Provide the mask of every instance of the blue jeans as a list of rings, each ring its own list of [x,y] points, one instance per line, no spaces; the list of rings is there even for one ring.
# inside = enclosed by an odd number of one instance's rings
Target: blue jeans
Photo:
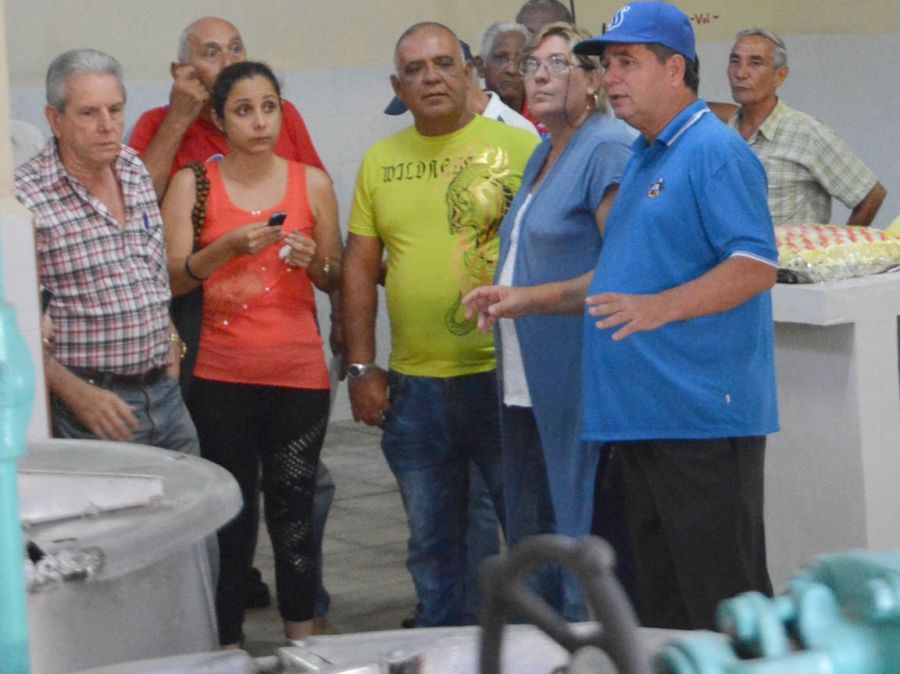
[[[481,603],[480,578],[480,565],[486,558],[500,553],[499,525],[490,493],[476,466],[470,461],[469,466],[469,489],[467,545],[466,593],[465,602],[465,622],[475,624],[479,622]]]
[[[491,495],[500,520],[504,520],[496,378],[494,371],[449,378],[407,376],[391,371],[390,376],[391,408],[386,417],[382,445],[386,459],[398,482],[410,529],[407,566],[413,578],[420,606],[416,626],[465,625],[468,510],[468,464],[470,460],[476,465]]]
[[[183,401],[178,382],[167,374],[151,385],[137,384],[123,384],[110,381],[88,381],[115,394],[130,406],[139,423],[139,427],[133,431],[132,442],[181,452],[200,457],[199,442],[194,424]],[[84,439],[97,439],[75,417],[69,408],[53,395],[50,402],[54,437]]]

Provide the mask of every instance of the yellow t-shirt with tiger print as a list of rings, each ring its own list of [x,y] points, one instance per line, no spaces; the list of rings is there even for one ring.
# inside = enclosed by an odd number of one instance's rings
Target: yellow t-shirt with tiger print
[[[474,320],[465,320],[461,299],[475,287],[492,283],[499,251],[499,227],[520,184],[524,168],[539,139],[532,134],[477,115],[465,127],[453,133],[436,137],[422,136],[413,126],[373,145],[365,155],[358,174],[348,231],[356,235],[380,238],[387,252],[386,296],[392,336],[391,369],[412,376],[450,377],[489,371],[495,367],[493,337],[478,330]]]

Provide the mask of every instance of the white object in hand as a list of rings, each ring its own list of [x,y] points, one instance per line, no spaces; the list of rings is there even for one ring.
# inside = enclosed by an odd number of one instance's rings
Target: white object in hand
[[[286,260],[290,253],[292,249],[289,244],[285,244],[278,252],[278,257],[283,260]]]

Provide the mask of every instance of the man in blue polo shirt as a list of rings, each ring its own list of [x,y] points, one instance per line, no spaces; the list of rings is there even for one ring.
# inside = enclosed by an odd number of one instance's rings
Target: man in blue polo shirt
[[[771,594],[765,555],[763,516],[763,468],[766,435],[778,430],[770,289],[776,279],[777,255],[766,197],[766,176],[762,165],[741,138],[716,119],[696,93],[699,80],[694,34],[688,16],[665,2],[635,2],[620,8],[605,34],[578,44],[575,52],[601,55],[605,73],[604,88],[615,114],[640,132],[605,229],[603,249],[588,294],[584,349],[584,437],[611,446],[610,469],[620,477],[625,490],[625,513],[635,555],[639,614],[643,625],[674,628],[711,628],[718,601],[750,589]]]

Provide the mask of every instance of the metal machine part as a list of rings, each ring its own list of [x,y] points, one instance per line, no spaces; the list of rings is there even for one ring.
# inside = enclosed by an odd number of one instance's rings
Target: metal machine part
[[[35,544],[29,543],[29,558],[25,563],[25,570],[26,588],[30,593],[39,589],[65,582],[86,580],[94,577],[102,571],[105,557],[103,551],[98,548],[74,549],[63,549],[51,555],[44,554]],[[40,552],[36,560],[30,558],[34,549]]]
[[[614,554],[607,542],[595,537],[588,537],[579,541],[556,535],[542,535],[525,539],[507,556],[490,558],[482,565],[482,585],[485,590],[480,661],[481,674],[500,674],[500,656],[504,630],[510,619],[525,619],[537,626],[564,648],[574,655],[576,661],[596,661],[596,653],[591,650],[581,654],[582,649],[598,649],[608,655],[620,674],[650,674],[650,662],[639,641],[635,614],[614,574]],[[541,598],[528,588],[526,582],[536,569],[549,564],[558,565],[573,573],[580,582],[585,602],[597,623],[586,631],[568,623]]]
[[[195,674],[201,672],[208,674],[265,674],[283,671],[275,657],[255,659],[243,651],[218,651],[123,663],[81,671],[73,674]]]
[[[711,633],[697,633],[672,641],[656,658],[657,671],[663,674],[704,674],[708,672],[735,674],[789,674],[802,673],[867,674],[900,674],[900,552],[873,554],[861,550],[819,557],[808,569],[793,576],[780,596],[769,598],[757,593],[747,593],[723,602],[717,612],[717,627],[730,638],[730,643]]]
[[[411,674],[467,674],[477,672],[481,630],[475,626],[405,629],[351,634],[312,636],[278,651],[278,655],[286,671],[314,671],[323,674],[358,674],[358,668],[368,666],[374,674],[385,674],[389,671]],[[517,674],[546,674],[569,661],[568,652],[533,625],[510,625],[505,632],[502,658],[505,671]],[[575,627],[584,629],[592,626],[585,624]],[[613,669],[601,674],[615,674]]]

